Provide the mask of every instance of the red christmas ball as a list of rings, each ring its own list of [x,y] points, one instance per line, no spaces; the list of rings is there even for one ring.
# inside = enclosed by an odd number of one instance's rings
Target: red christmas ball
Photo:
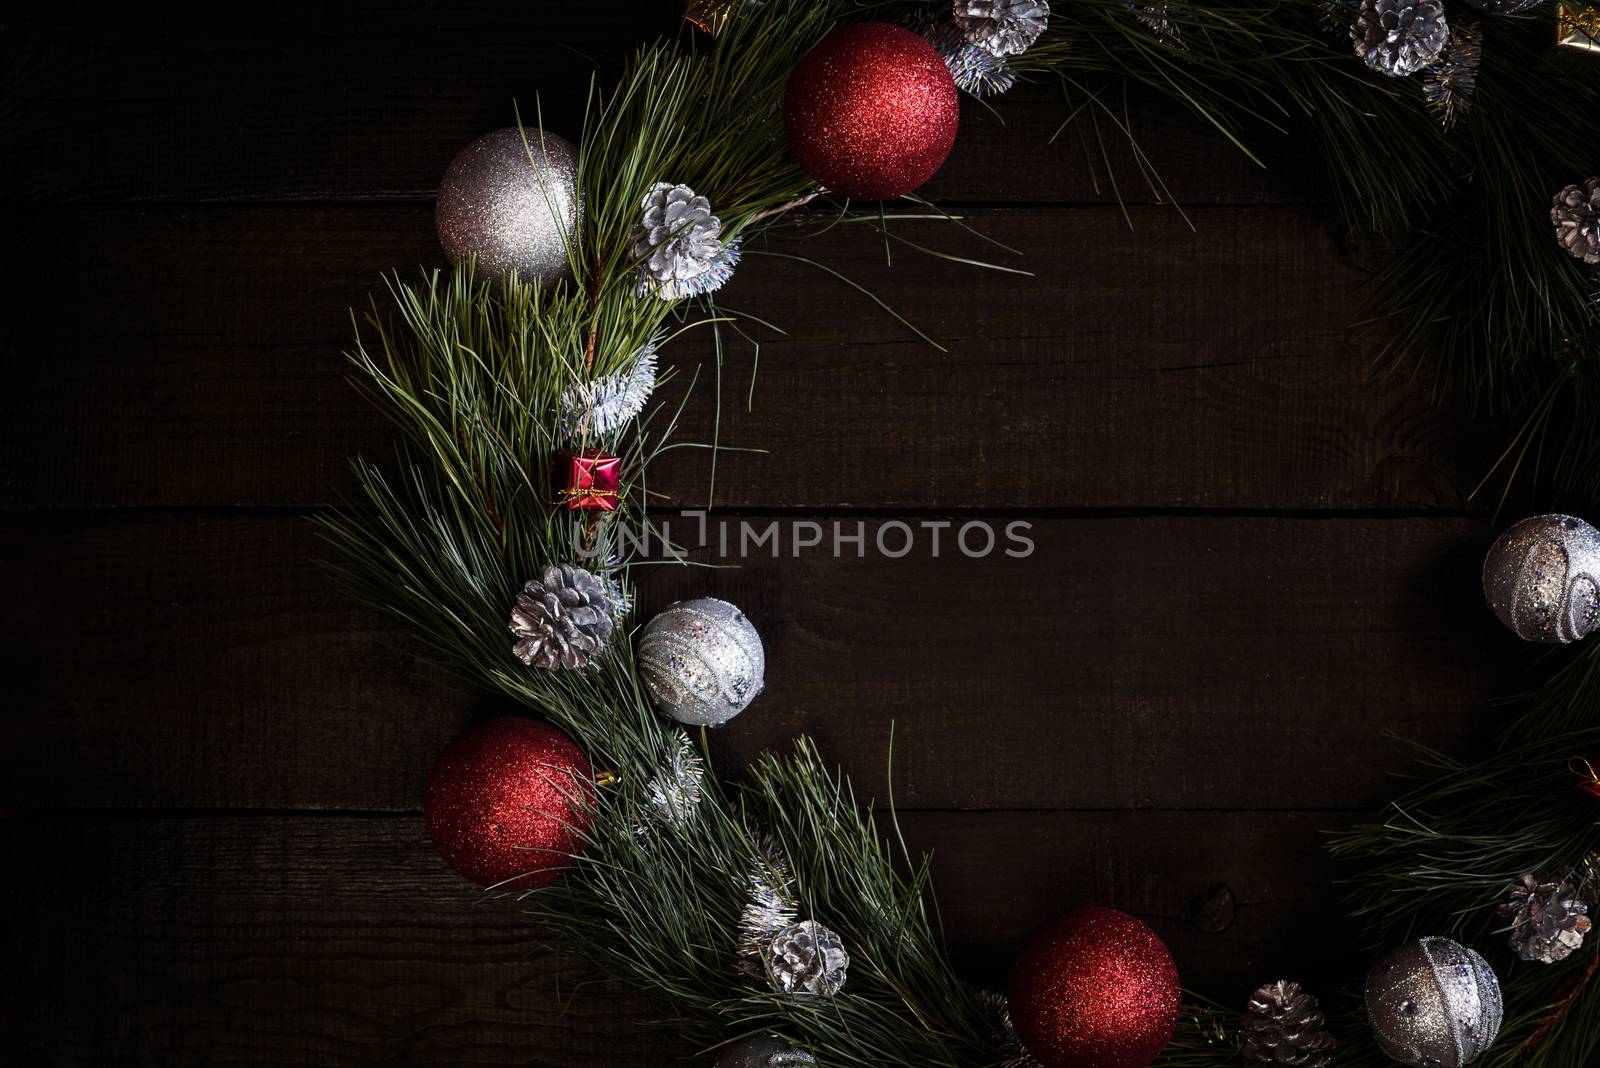
[[[933,47],[916,33],[887,23],[867,22],[847,25],[831,32],[800,60],[789,77],[784,100],[784,118],[791,150],[803,170],[828,190],[845,196],[878,199],[907,193],[926,182],[945,161],[955,141],[959,117],[958,93],[948,68]]]
[[[1168,949],[1151,928],[1136,918],[1109,907],[1076,907],[1031,936],[1014,965],[1010,982],[1010,1009],[1015,1029],[1030,1054],[1048,1068],[1144,1068],[1155,1060],[1171,1038],[1179,1017],[1181,996],[1178,972]]]
[[[438,759],[427,784],[426,811],[430,835],[437,850],[452,867],[479,886],[524,889],[549,884],[570,864],[588,829],[593,776],[588,759],[568,737],[542,722],[516,717],[502,717],[474,725],[453,740]]]

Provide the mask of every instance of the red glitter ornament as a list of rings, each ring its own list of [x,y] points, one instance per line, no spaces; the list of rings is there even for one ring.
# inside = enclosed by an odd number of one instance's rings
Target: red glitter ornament
[[[1028,1052],[1047,1068],[1144,1068],[1155,1060],[1172,1037],[1179,1016],[1181,995],[1178,973],[1168,949],[1151,928],[1133,916],[1105,907],[1076,907],[1030,937],[1014,965],[1010,982],[1010,1010],[1015,1028]]]
[[[916,33],[887,23],[867,22],[844,26],[829,33],[796,65],[789,78],[784,99],[784,116],[790,147],[803,170],[830,191],[845,196],[878,199],[905,194],[926,182],[945,161],[955,141],[959,117],[959,96],[950,72],[934,48]]]
[[[481,887],[525,889],[550,884],[571,862],[571,856],[581,849],[589,821],[589,799],[594,780],[589,761],[573,742],[556,729],[535,720],[505,716],[477,724],[454,739],[437,760],[427,786],[426,811],[430,835],[438,852],[453,868]]]

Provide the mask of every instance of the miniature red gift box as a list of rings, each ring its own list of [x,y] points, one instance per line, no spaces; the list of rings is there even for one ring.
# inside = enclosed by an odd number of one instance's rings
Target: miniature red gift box
[[[618,506],[620,467],[620,458],[605,455],[596,450],[583,450],[578,452],[562,451],[557,453],[556,481],[560,489],[560,496],[567,509],[615,511]]]

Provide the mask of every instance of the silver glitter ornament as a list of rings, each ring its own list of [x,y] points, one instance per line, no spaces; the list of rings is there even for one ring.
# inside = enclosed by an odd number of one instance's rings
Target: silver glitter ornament
[[[1048,26],[1050,8],[1046,0],[953,0],[952,14],[967,42],[997,57],[1020,54],[1026,51]]]
[[[718,727],[743,711],[760,691],[764,681],[764,652],[758,632],[735,605],[713,598],[702,598],[673,604],[650,621],[643,630],[637,654],[638,669],[655,706],[671,719],[690,725]]]
[[[1504,1010],[1498,980],[1479,954],[1443,937],[1425,937],[1399,947],[1374,965],[1367,977],[1365,1000],[1369,1022],[1377,1043],[1386,1055],[1411,1068],[1462,1068],[1483,1053],[1496,1039]]]
[[[721,221],[711,213],[709,201],[686,185],[657,182],[641,202],[643,217],[631,234],[632,255],[640,261],[639,290],[670,301],[700,295],[719,289],[728,279],[740,256],[737,242],[724,243],[721,239]]]
[[[794,1049],[777,1038],[758,1036],[737,1041],[724,1047],[716,1062],[716,1068],[811,1068],[816,1062],[810,1054]]]
[[[453,159],[441,182],[436,203],[436,225],[442,248],[453,263],[475,254],[479,275],[499,280],[514,269],[521,280],[556,280],[569,272],[568,248],[578,240],[585,208],[577,184],[577,150],[568,140],[533,127],[525,130],[513,127],[490,132],[469,144]]]
[[[1440,0],[1361,0],[1356,20],[1351,29],[1351,38],[1357,55],[1363,58],[1369,68],[1392,77],[1408,76],[1429,67],[1439,59],[1449,41],[1449,29]]]
[[[849,957],[838,935],[814,920],[804,920],[783,929],[774,936],[763,954],[769,980],[775,990],[781,993],[831,997],[841,989],[846,979]]]
[[[1523,519],[1504,532],[1489,550],[1483,566],[1483,583],[1486,599],[1497,617],[1522,639],[1546,643],[1567,643],[1586,637],[1600,622],[1600,532],[1584,521],[1570,516],[1552,514]]]
[[[603,579],[574,565],[547,565],[540,579],[528,581],[518,595],[511,613],[510,629],[517,639],[512,651],[525,664],[551,670],[582,668],[607,645],[614,625],[615,609]]]
[[[1581,184],[1568,185],[1554,196],[1550,218],[1555,228],[1557,240],[1570,255],[1589,265],[1600,265],[1600,177],[1591,177]]]

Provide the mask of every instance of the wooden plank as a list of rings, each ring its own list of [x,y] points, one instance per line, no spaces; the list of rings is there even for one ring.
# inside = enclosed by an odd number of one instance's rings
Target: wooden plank
[[[722,443],[770,451],[722,456],[716,503],[744,507],[990,507],[1459,508],[1504,437],[1428,401],[1425,384],[1373,380],[1374,337],[1352,335],[1364,275],[1344,263],[1312,208],[1197,210],[1194,233],[1166,208],[1134,209],[1132,233],[1116,208],[985,210],[970,222],[1023,251],[1034,278],[978,270],[899,250],[885,267],[881,241],[864,226],[841,226],[813,239],[774,238],[769,251],[814,257],[860,280],[948,348],[943,353],[918,340],[857,291],[799,263],[748,256],[725,301],[792,331],[763,337],[751,411],[744,410],[757,360],[752,348],[732,337],[723,376]],[[0,263],[0,284],[28,314],[6,317],[0,341],[20,379],[5,399],[0,444],[12,461],[0,477],[0,494],[10,508],[218,505],[306,506],[331,502],[350,487],[345,459],[357,450],[386,457],[392,431],[343,382],[350,305],[363,305],[391,265],[439,262],[428,211],[416,207],[216,208],[14,211],[4,225],[30,254]],[[710,440],[714,424],[713,353],[703,331],[668,348],[669,361],[703,372],[683,430],[690,440]],[[688,449],[662,463],[651,482],[680,502],[705,502],[707,454]],[[946,222],[897,225],[915,241],[974,256],[995,251]]]
[[[16,950],[18,1062],[181,1065],[430,1063],[624,1066],[665,1063],[686,1048],[666,1027],[650,1024],[663,1010],[604,983],[586,985],[582,967],[557,964],[507,902],[483,901],[431,854],[420,817],[146,818],[99,814],[91,817],[21,816],[10,820],[6,909]],[[913,849],[936,848],[936,878],[946,929],[959,965],[976,983],[998,984],[1016,944],[1032,926],[1075,902],[1107,902],[1144,916],[1168,940],[1187,982],[1239,1002],[1252,984],[1285,969],[1313,985],[1341,975],[1333,895],[1316,833],[1339,822],[1338,814],[1202,813],[935,813],[907,816],[904,830]],[[1230,886],[1236,905],[1230,915],[1191,919],[1194,903]]]
[[[734,772],[759,751],[809,732],[857,778],[863,797],[882,798],[892,728],[898,802],[909,808],[1371,808],[1394,794],[1394,774],[1414,767],[1411,749],[1386,731],[1456,754],[1480,745],[1497,719],[1483,699],[1503,691],[1505,654],[1514,643],[1482,606],[1477,571],[1491,531],[1477,519],[1163,518],[1032,519],[1032,556],[966,558],[947,528],[937,557],[925,528],[903,559],[877,555],[878,519],[867,522],[867,557],[832,558],[829,541],[794,558],[790,531],[781,531],[780,559],[756,555],[740,570],[647,568],[645,607],[711,592],[739,603],[762,630],[769,656],[768,689],[753,708],[713,737],[718,765]],[[4,625],[13,636],[49,635],[13,673],[0,775],[18,806],[182,806],[409,810],[437,753],[470,719],[502,708],[422,666],[410,635],[347,604],[311,562],[324,553],[308,523],[290,516],[101,515],[12,517],[0,539],[13,576]],[[907,520],[965,522],[973,516],[921,514]]]
[[[266,11],[228,12],[174,5],[149,19],[48,7],[10,14],[0,32],[0,129],[0,199],[48,201],[430,199],[449,158],[474,136],[514,121],[513,100],[531,117],[538,102],[547,128],[572,137],[580,128],[591,73],[612,81],[635,45],[679,29],[673,3],[644,1],[589,8],[480,2],[410,8],[367,2],[330,6],[298,0]],[[1217,132],[1177,104],[1101,89],[1106,110],[1084,109],[1082,121],[1053,137],[1072,110],[1049,78],[987,105],[964,101],[962,134],[952,158],[926,192],[950,201],[1091,202],[1152,202],[1154,195],[1119,124],[1125,122],[1169,189],[1182,204],[1303,202],[1325,196],[1303,146],[1262,131],[1250,138],[1270,166],[1258,167]],[[1101,141],[1117,185],[1103,172]]]

